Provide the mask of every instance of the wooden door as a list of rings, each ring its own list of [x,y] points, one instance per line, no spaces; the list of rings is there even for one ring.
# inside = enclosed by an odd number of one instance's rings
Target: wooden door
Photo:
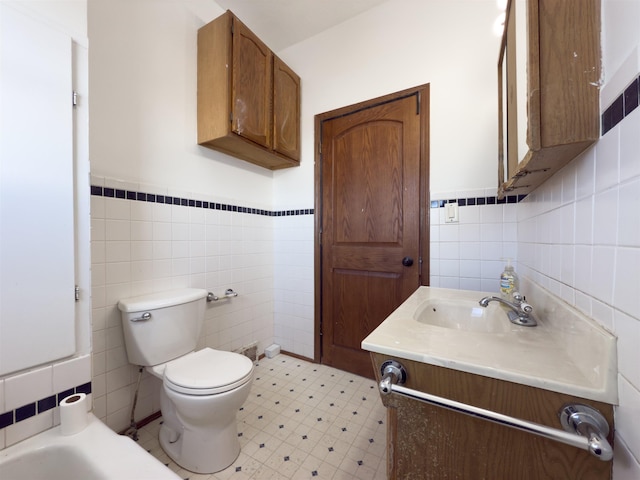
[[[426,215],[427,167],[428,87],[368,102],[327,114],[327,118],[319,119],[321,143],[320,172],[320,285],[321,363],[373,378],[373,373],[368,353],[360,349],[361,341],[372,331],[423,282],[428,282],[428,267],[423,278],[421,261],[428,244]]]
[[[300,155],[300,77],[276,56],[274,56],[273,103],[273,147],[275,151],[299,162]]]
[[[271,108],[272,88],[272,53],[266,45],[241,22],[234,16],[233,21],[233,57],[232,80],[232,131],[237,134],[267,148],[272,146],[272,112]]]

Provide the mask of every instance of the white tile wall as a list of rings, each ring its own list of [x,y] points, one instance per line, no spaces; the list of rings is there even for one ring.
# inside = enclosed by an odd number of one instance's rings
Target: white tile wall
[[[219,296],[228,288],[232,288],[239,294],[236,298],[209,303],[198,346],[233,351],[257,342],[259,353],[274,341],[274,254],[274,223],[282,217],[277,217],[138,201],[93,195],[91,199],[92,235],[93,377],[94,413],[117,432],[129,427],[131,406],[139,371],[127,359],[117,302],[122,298],[179,287],[205,288]],[[241,201],[222,200],[191,192],[180,192],[152,185],[141,185],[94,177],[91,185],[259,208],[264,206],[245,204]],[[144,372],[142,378],[135,419],[141,419],[159,410],[159,394],[160,382]]]
[[[616,480],[640,478],[640,437],[637,426],[640,422],[640,326],[640,195],[640,144],[637,139],[640,128],[640,109],[637,108],[590,149],[554,177],[555,181],[546,183],[518,205],[518,264],[520,272],[563,298],[595,319],[618,336],[619,405],[616,409],[616,457],[614,463],[614,476]],[[564,231],[559,240],[546,232]],[[552,256],[546,254],[560,245],[560,249]]]
[[[525,275],[581,310],[618,336],[618,353],[620,405],[616,409],[616,458],[614,462],[614,480],[640,479],[640,436],[635,426],[640,424],[640,320],[640,127],[640,108],[637,108],[596,144],[519,204],[461,207],[459,224],[444,224],[444,208],[431,208],[431,286],[492,291],[497,291],[497,279],[503,266],[502,257],[517,258],[516,269],[521,276]],[[494,195],[492,191],[433,192],[431,198],[435,200]]]
[[[283,350],[313,359],[314,353],[314,215],[298,215],[277,218],[274,247],[275,279],[274,306],[275,310],[274,327],[274,340]]]
[[[0,381],[0,413],[10,412],[24,406],[34,403],[91,381],[91,356],[87,354],[65,360],[42,367],[36,368],[7,377]],[[0,450],[59,424],[58,406],[8,426],[0,430]]]
[[[431,226],[430,235],[430,286],[492,292],[497,292],[499,285],[499,277],[506,263],[504,259],[511,258],[516,266],[517,253],[517,240],[516,203],[511,204],[477,205],[467,205],[459,207],[459,223],[445,223],[445,208],[431,208],[430,217]],[[491,190],[452,192],[432,192],[431,200],[461,199],[495,196],[495,191]]]

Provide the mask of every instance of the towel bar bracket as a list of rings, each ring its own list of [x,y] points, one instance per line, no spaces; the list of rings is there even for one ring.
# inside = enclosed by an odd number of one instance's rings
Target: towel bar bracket
[[[220,296],[215,295],[213,292],[208,292],[207,296],[206,298],[207,302],[213,302],[218,301],[222,299],[237,297],[238,295],[239,294],[232,289],[230,288],[226,289],[224,295]]]

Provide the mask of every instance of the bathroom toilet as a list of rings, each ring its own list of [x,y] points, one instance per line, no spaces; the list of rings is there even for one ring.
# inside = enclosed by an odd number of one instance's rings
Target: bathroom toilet
[[[203,324],[207,291],[199,289],[186,288],[120,300],[118,306],[121,312],[126,350],[130,363],[146,367],[147,371],[162,380],[160,404],[163,420],[159,434],[160,445],[170,458],[183,468],[198,473],[212,473],[225,469],[235,461],[241,449],[237,434],[236,413],[248,397],[253,377],[253,362],[243,355],[206,348],[194,351]]]

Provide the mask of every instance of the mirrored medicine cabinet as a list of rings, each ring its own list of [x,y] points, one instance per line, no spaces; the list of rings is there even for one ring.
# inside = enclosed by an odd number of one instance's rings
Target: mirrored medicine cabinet
[[[600,0],[509,0],[506,11],[504,35],[502,39],[498,64],[499,137],[498,162],[498,196],[528,194],[596,141],[600,133],[599,110],[599,93],[601,70],[600,21]]]

